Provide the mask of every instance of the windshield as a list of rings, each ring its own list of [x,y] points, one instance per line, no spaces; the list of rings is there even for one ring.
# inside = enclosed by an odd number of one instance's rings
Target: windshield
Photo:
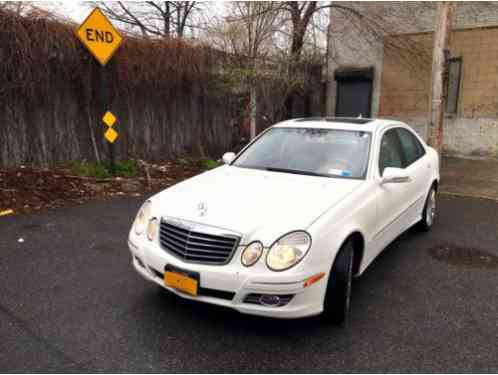
[[[232,165],[240,167],[260,169],[272,171],[331,177],[364,179],[367,171],[371,136],[369,132],[344,130],[308,128],[284,128],[276,127],[269,130],[265,133],[239,156]]]

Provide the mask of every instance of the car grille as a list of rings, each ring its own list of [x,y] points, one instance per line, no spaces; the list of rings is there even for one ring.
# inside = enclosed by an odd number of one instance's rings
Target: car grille
[[[233,235],[218,235],[204,232],[196,227],[192,229],[162,220],[160,226],[160,244],[164,250],[181,259],[187,262],[196,263],[203,263],[219,265],[227,263],[231,258],[234,251],[238,244],[240,237]]]

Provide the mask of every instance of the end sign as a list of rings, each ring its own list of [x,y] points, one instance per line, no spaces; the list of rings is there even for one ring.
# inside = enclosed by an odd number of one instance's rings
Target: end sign
[[[122,42],[122,38],[118,32],[99,8],[95,8],[76,31],[76,35],[89,51],[99,62],[103,67],[109,61]]]

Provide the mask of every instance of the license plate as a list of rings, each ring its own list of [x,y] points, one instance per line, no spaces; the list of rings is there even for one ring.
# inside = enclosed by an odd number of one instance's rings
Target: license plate
[[[186,275],[181,273],[170,271],[166,271],[164,274],[164,282],[166,286],[171,287],[178,290],[191,295],[195,297],[198,293],[198,282],[197,280]]]

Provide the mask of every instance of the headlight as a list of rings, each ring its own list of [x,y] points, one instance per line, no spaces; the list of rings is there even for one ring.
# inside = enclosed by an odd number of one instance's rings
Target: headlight
[[[151,205],[150,201],[146,201],[142,206],[139,211],[135,220],[134,225],[135,234],[140,235],[144,232],[147,222],[149,218],[151,209]]]
[[[311,237],[307,232],[301,231],[296,231],[283,236],[272,245],[266,257],[266,264],[271,270],[278,271],[282,271],[292,267],[298,263],[306,254],[311,246]]]
[[[156,218],[151,218],[148,223],[146,232],[148,240],[153,241],[156,237],[158,232],[159,226],[159,220]]]
[[[258,261],[262,254],[263,250],[263,245],[259,242],[253,242],[250,244],[243,250],[241,258],[241,262],[244,266],[249,267],[253,265]]]

